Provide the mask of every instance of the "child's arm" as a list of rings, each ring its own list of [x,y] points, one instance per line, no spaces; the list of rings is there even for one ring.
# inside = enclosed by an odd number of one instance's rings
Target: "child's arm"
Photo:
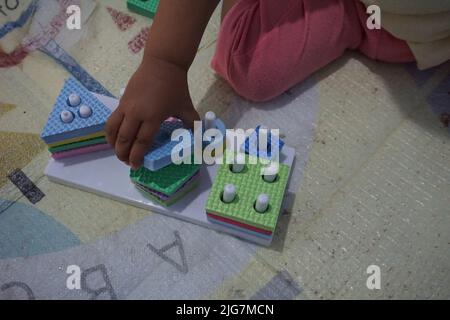
[[[179,117],[189,126],[193,126],[193,121],[199,119],[198,114],[194,108],[190,97],[187,80],[187,72],[194,58],[206,26],[219,0],[161,0],[156,16],[150,31],[144,54],[143,61],[130,80],[119,106],[109,119],[105,127],[108,142],[114,147],[118,158],[128,164],[135,169],[140,167],[144,156],[150,148],[155,134],[164,120],[171,116]]]

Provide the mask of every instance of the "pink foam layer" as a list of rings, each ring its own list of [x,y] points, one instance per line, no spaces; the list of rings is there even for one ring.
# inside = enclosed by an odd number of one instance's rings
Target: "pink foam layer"
[[[111,148],[109,144],[99,144],[97,145],[89,146],[72,150],[61,152],[55,153],[51,156],[55,159],[61,159],[76,156],[94,152],[103,150]]]

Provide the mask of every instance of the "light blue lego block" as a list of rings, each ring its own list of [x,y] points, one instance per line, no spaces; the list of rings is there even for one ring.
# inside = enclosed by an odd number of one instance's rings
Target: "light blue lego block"
[[[257,126],[253,133],[250,136],[246,138],[245,143],[241,146],[241,151],[253,156],[268,159],[273,159],[282,149],[285,143],[281,138],[276,139],[272,139],[272,135],[269,128],[267,129],[268,133],[267,142],[268,140],[267,150],[259,150],[258,141],[259,135],[259,131],[261,128],[261,126]]]
[[[148,169],[152,171],[156,171],[169,165],[172,164],[171,153],[173,148],[180,142],[171,140],[171,136],[173,131],[180,128],[183,128],[183,124],[181,120],[165,120],[162,124],[151,149],[144,158],[143,166]],[[193,136],[190,130],[190,141],[191,153],[192,155],[194,142]]]
[[[42,133],[41,137],[47,144],[82,136],[101,131],[111,113],[112,112],[76,80],[74,78],[68,78],[65,82],[64,86],[59,95]],[[78,114],[79,108],[83,105],[88,105],[92,110],[92,115],[87,118],[83,118]],[[81,103],[75,107],[71,107],[68,103],[68,96],[74,93],[81,97]],[[71,111],[74,115],[73,121],[69,123],[64,123],[60,117],[62,111],[65,110]]]

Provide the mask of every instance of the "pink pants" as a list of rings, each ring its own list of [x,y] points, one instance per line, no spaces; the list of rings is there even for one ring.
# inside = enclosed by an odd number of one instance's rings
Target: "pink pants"
[[[413,55],[405,42],[397,39],[384,30],[369,30],[366,26],[367,15],[364,5],[357,0],[239,0],[230,10],[222,23],[215,55],[211,66],[224,78],[228,81],[238,94],[252,101],[264,101],[276,97],[324,66],[339,57],[348,49],[358,50],[372,59],[395,63],[415,61]]]

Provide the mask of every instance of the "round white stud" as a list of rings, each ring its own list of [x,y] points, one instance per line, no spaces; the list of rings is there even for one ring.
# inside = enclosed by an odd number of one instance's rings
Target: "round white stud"
[[[87,118],[91,116],[92,114],[92,108],[86,105],[82,105],[79,110],[79,113],[80,117],[85,118]]]
[[[222,197],[223,202],[228,203],[229,203],[233,202],[236,196],[236,187],[232,184],[229,184],[225,185]]]
[[[210,111],[205,114],[204,124],[205,122],[205,130],[211,129],[216,127],[215,124],[216,120],[216,116],[214,112]]]
[[[65,123],[69,123],[73,121],[74,117],[74,115],[71,111],[65,110],[63,111],[62,111],[60,115],[61,121]]]
[[[243,171],[245,167],[245,155],[241,153],[240,153],[236,155],[234,159],[234,163],[232,165],[232,171],[235,173],[239,173]]]
[[[275,162],[271,162],[267,167],[263,168],[263,179],[267,182],[274,182],[276,179],[278,175],[279,169],[279,164]]]
[[[81,102],[81,99],[79,95],[75,93],[71,93],[73,94],[70,94],[67,101],[68,101],[69,106],[73,107],[77,107]]]
[[[255,203],[255,210],[260,213],[263,213],[267,211],[269,204],[269,196],[266,194],[260,194],[257,199]]]

